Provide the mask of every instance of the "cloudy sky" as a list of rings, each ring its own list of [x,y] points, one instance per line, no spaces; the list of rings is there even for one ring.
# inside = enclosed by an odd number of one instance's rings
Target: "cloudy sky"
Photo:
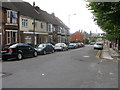
[[[89,3],[84,1],[84,0],[23,0],[28,2],[32,4],[33,4],[33,1],[35,1],[35,5],[40,7],[42,10],[46,11],[51,14],[52,13],[54,12],[55,14],[55,16],[59,17],[65,24],[71,28],[70,32],[73,33],[76,31],[81,30],[85,31],[89,33],[91,31],[95,33],[97,32],[98,33],[102,32],[102,30],[100,30],[100,28],[94,23],[92,18],[93,16],[88,9],[87,7],[86,9],[86,4]]]

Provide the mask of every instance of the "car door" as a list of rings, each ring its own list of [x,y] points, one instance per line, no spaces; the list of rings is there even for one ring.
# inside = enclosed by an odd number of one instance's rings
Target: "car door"
[[[48,46],[49,49],[50,54],[53,50],[53,49],[52,45],[48,45],[49,47]]]
[[[46,45],[46,52],[49,53],[50,51],[49,45]]]
[[[34,51],[33,47],[29,46],[27,46],[28,50],[28,56],[32,56],[34,52]]]
[[[17,47],[17,51],[18,53],[21,52],[25,58],[27,55],[26,47],[24,45],[20,45]]]

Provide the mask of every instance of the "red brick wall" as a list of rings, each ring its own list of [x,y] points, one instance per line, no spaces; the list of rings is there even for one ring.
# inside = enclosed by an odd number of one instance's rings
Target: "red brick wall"
[[[84,35],[82,34],[78,31],[76,32],[70,36],[70,41],[83,41],[84,39]]]

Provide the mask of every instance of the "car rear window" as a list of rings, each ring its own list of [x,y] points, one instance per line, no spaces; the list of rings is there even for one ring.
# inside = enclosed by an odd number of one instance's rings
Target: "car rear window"
[[[45,47],[47,45],[43,44],[41,44],[37,47],[41,48],[39,47]]]
[[[96,43],[96,45],[104,45],[101,43]]]

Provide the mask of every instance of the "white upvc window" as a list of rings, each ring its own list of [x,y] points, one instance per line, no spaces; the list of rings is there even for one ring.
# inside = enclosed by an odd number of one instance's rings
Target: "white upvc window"
[[[52,25],[50,23],[48,26],[48,31],[51,32],[52,32]]]
[[[18,18],[17,12],[16,11],[12,11],[12,17],[14,18]]]
[[[44,27],[44,24],[42,22],[40,25],[41,29],[45,28]]]
[[[13,24],[17,24],[17,20],[18,16],[16,11],[8,10],[7,11],[7,22],[8,24],[12,23]],[[11,19],[12,19],[12,20],[11,21]]]
[[[13,42],[17,42],[17,32],[12,32],[12,36]]]
[[[11,19],[10,21],[11,15],[11,10],[7,10],[7,23],[10,23]]]
[[[7,34],[7,44],[11,43],[11,32],[8,31]]]
[[[27,27],[28,25],[28,19],[22,19],[22,27]]]
[[[17,24],[17,17],[18,19],[17,12],[16,11],[12,11],[12,22],[13,24]]]
[[[13,24],[17,24],[17,19],[16,18],[12,18],[12,22]]]

